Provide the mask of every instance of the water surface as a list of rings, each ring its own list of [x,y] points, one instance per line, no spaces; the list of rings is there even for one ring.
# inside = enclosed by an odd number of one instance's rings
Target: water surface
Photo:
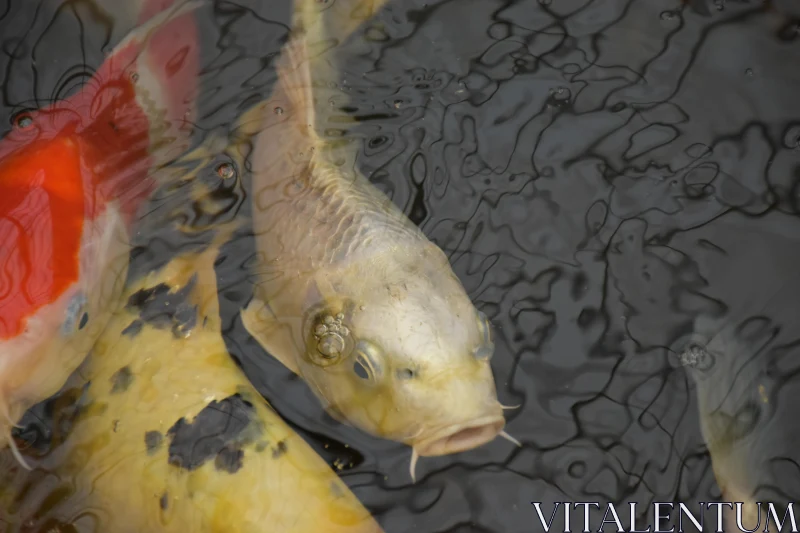
[[[730,356],[751,376],[767,376],[776,442],[766,463],[777,464],[775,482],[788,499],[798,500],[798,452],[790,447],[800,432],[792,412],[800,288],[794,280],[798,258],[800,188],[800,23],[752,1],[602,0],[441,1],[392,0],[371,25],[336,52],[344,67],[324,93],[331,103],[325,135],[353,140],[354,163],[444,249],[472,298],[496,326],[497,351],[492,363],[501,402],[523,406],[507,413],[508,431],[523,443],[522,449],[500,439],[479,449],[447,457],[421,459],[413,485],[408,474],[410,448],[372,437],[329,419],[304,383],[270,358],[246,333],[237,314],[252,293],[244,265],[255,250],[246,228],[225,250],[218,271],[227,345],[250,379],[278,411],[318,449],[389,532],[539,532],[532,500],[549,512],[555,501],[638,503],[643,512],[651,502],[683,502],[690,506],[721,498],[698,421],[695,385],[677,356],[697,314],[729,313],[738,320],[757,315],[779,332],[757,350],[743,349]],[[17,110],[41,106],[77,90],[129,27],[97,16],[86,1],[0,0],[1,135]],[[270,65],[283,40],[291,10],[289,2],[221,1],[200,11],[204,69],[196,142],[229,129],[242,109],[268,95],[275,77]],[[243,180],[219,186],[214,213],[198,213],[182,190],[157,195],[140,229],[132,277],[196,244],[166,227],[157,216],[179,206],[190,224],[248,216],[250,198],[247,168],[237,168]],[[53,401],[30,412],[25,433],[46,453]],[[46,515],[14,531],[40,531]]]

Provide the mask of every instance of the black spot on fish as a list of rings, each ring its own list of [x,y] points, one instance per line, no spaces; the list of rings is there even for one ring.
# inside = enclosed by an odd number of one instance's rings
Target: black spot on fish
[[[256,444],[255,449],[256,452],[259,453],[263,452],[267,447],[268,443],[264,441],[261,441]]]
[[[192,307],[186,306],[176,311],[173,320],[172,333],[177,338],[185,338],[194,328],[197,324],[198,320],[197,312],[198,310],[196,306]]]
[[[199,412],[192,423],[188,423],[184,417],[180,419],[166,432],[171,440],[169,448],[169,464],[181,468],[192,470],[199,468],[206,462],[215,457],[228,445],[244,440],[243,432],[251,423],[255,414],[254,407],[237,393],[219,402],[213,401]]]
[[[159,505],[162,510],[166,510],[168,507],[169,502],[168,501],[168,493],[165,491],[161,496],[159,500]]]
[[[237,472],[243,466],[243,451],[239,448],[228,445],[218,452],[215,462],[215,468],[219,471],[225,471],[232,474]]]
[[[150,288],[140,290],[130,297],[127,304],[128,309],[138,310],[141,321],[160,329],[171,328],[174,335],[178,338],[184,337],[196,326],[198,319],[197,314],[198,310],[197,306],[193,306],[187,299],[196,285],[198,277],[195,273],[188,283],[174,292],[170,292],[170,287],[166,284],[162,283]]]
[[[152,456],[157,451],[161,444],[163,440],[163,436],[160,432],[156,431],[149,431],[145,433],[144,439],[148,455]]]
[[[127,365],[121,368],[111,376],[110,380],[112,384],[111,393],[114,394],[124,392],[127,390],[135,378]]]
[[[85,327],[88,322],[89,317],[88,313],[84,313],[81,318],[78,328],[80,330],[81,330]]]
[[[128,326],[122,331],[122,335],[126,335],[133,338],[137,336],[141,331],[143,327],[143,323],[140,319],[136,319]]]
[[[272,449],[272,456],[274,460],[285,454],[287,450],[287,446],[284,439],[277,443],[276,447]]]
[[[169,293],[170,288],[166,283],[161,283],[156,286],[140,290],[133,294],[129,299],[127,305],[128,308],[142,308],[149,302],[160,296]]]

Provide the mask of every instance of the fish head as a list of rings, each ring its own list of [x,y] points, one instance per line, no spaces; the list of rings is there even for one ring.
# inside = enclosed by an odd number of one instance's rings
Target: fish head
[[[321,298],[322,303],[306,315],[303,328],[305,351],[298,366],[300,372],[316,391],[334,417],[352,424],[371,434],[409,444],[419,456],[445,455],[478,447],[494,439],[503,429],[505,422],[501,405],[498,401],[490,361],[495,350],[490,319],[473,305],[461,284],[450,269],[429,269],[411,264],[375,269],[374,264],[365,271],[347,277],[351,282],[334,283],[334,295]]]

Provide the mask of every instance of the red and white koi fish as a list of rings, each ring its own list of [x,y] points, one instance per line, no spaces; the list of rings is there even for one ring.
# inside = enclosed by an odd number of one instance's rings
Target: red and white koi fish
[[[27,408],[57,392],[87,354],[102,331],[123,288],[128,268],[129,235],[138,210],[155,185],[149,175],[153,167],[167,162],[187,149],[192,126],[199,61],[194,15],[190,13],[201,1],[143,0],[139,16],[139,25],[117,46],[79,93],[42,109],[16,115],[12,131],[0,140],[0,446],[10,444],[19,462],[27,467],[11,437],[11,430]]]

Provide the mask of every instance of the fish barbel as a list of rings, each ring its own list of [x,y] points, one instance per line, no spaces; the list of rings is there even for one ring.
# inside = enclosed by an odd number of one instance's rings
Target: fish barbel
[[[253,182],[253,224],[258,253],[254,297],[240,315],[247,330],[272,355],[307,382],[332,416],[374,435],[406,443],[412,447],[411,474],[414,479],[417,457],[443,455],[476,448],[501,435],[518,444],[503,431],[505,423],[490,364],[495,348],[489,317],[476,309],[445,256],[391,201],[356,170],[342,168],[331,161],[317,132],[311,78],[329,67],[324,58],[312,58],[309,51],[319,44],[336,43],[374,10],[357,1],[320,2],[297,0],[295,31],[277,62],[278,79],[269,102],[242,119],[248,125],[258,124],[252,152]]]
[[[107,321],[115,300],[121,293],[127,272],[130,229],[138,209],[155,185],[147,178],[152,167],[167,161],[188,144],[198,66],[196,34],[193,16],[189,11],[201,4],[196,1],[182,3],[160,0],[147,0],[141,12],[148,20],[130,32],[77,94],[42,109],[17,114],[11,131],[0,140],[0,372],[0,447],[8,443],[16,451],[10,432],[26,409],[56,392],[85,357]],[[178,54],[178,59],[153,47],[157,45]]]

